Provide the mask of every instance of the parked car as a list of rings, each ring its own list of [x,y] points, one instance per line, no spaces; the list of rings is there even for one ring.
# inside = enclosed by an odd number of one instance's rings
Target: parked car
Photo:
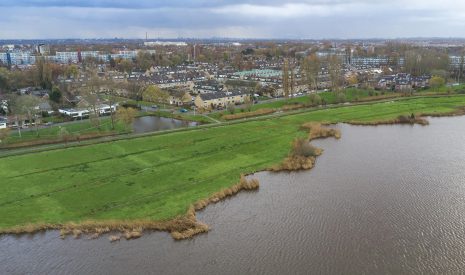
[[[182,113],[184,113],[188,112],[188,110],[183,108],[184,109],[180,109],[181,114]]]

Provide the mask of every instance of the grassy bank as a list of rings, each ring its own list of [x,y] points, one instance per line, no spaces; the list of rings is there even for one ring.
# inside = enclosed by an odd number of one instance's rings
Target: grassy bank
[[[297,137],[308,137],[308,132],[301,128],[302,124],[313,121],[362,123],[392,121],[403,115],[426,113],[438,115],[452,112],[465,105],[465,96],[422,98],[321,110],[268,119],[145,137],[2,158],[0,164],[0,231],[6,232],[13,228],[19,232],[21,228],[35,228],[29,224],[58,225],[91,221],[103,223],[117,221],[138,221],[139,223],[172,220],[177,217],[184,217],[191,205],[204,198],[209,198],[220,190],[229,188],[240,181],[240,175],[269,168],[279,163],[290,154],[291,144]]]
[[[8,147],[27,146],[60,142],[62,139],[59,135],[60,129],[64,127],[69,134],[67,139],[71,140],[82,139],[82,140],[94,137],[98,137],[126,133],[128,132],[124,124],[117,122],[115,124],[115,130],[111,129],[111,122],[110,118],[106,117],[100,120],[100,128],[98,128],[92,124],[90,120],[77,121],[61,125],[56,125],[45,128],[39,128],[38,133],[36,131],[33,127],[27,131],[21,130],[21,137],[17,130],[11,130],[10,136],[5,144],[3,144],[3,147]]]
[[[449,87],[429,88],[416,91],[412,94],[407,95],[399,92],[395,92],[384,90],[363,89],[355,88],[348,88],[341,91],[339,93],[344,95],[344,102],[358,103],[371,102],[408,97],[433,96],[456,95],[465,94],[465,84]],[[286,99],[282,98],[266,102],[253,105],[250,112],[239,109],[235,110],[237,114],[243,114],[242,116],[252,117],[254,112],[258,112],[263,109],[267,110],[284,111],[306,108],[312,106],[309,95],[308,95]],[[331,105],[340,103],[339,101],[338,103],[337,92],[321,92],[317,94],[321,100],[321,104]],[[230,116],[228,111],[210,113],[209,116],[219,120],[231,120],[224,118]]]

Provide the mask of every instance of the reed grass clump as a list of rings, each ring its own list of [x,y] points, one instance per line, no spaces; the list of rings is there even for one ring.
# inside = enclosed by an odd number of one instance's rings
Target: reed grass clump
[[[307,107],[303,104],[291,104],[289,105],[284,105],[282,108],[283,111],[289,111],[305,108]]]
[[[120,241],[121,237],[120,235],[112,235],[110,236],[109,237],[109,241],[112,242]]]
[[[182,240],[186,239],[191,238],[195,235],[202,233],[208,232],[210,230],[209,229],[208,225],[201,223],[197,223],[195,227],[190,228],[183,231],[173,231],[171,232],[171,236],[176,240]]]
[[[195,210],[201,210],[207,206],[211,203],[215,203],[220,201],[227,197],[232,196],[243,190],[251,191],[249,190],[255,190],[259,188],[259,181],[256,179],[247,179],[245,175],[241,175],[240,182],[236,184],[231,187],[223,189],[213,194],[208,198],[197,201],[193,206]]]
[[[310,131],[308,138],[297,138],[293,141],[290,153],[279,165],[274,166],[269,170],[274,171],[290,171],[307,170],[313,168],[317,157],[322,154],[323,149],[317,148],[310,144],[310,140],[321,138],[334,137],[338,139],[342,136],[338,129],[323,127],[321,123],[310,122],[302,125],[301,129]]]
[[[350,121],[349,124],[355,125],[370,126],[385,125],[404,124],[408,124],[412,125],[417,124],[424,126],[429,125],[429,121],[421,116],[422,115],[414,114],[409,115],[399,115],[396,119],[386,120],[374,121],[366,122],[354,121]]]
[[[288,171],[307,170],[313,168],[317,156],[321,155],[322,150],[311,145],[308,139],[304,138],[298,138],[293,141],[291,151],[287,157],[279,165],[272,167],[271,171]]]
[[[143,228],[141,227],[137,228],[132,229],[134,230],[124,232],[124,234],[123,234],[126,239],[127,240],[136,239],[141,237],[142,236]]]
[[[306,123],[301,126],[301,129],[309,131],[309,139],[310,141],[314,139],[331,137],[335,137],[337,139],[341,138],[341,134],[340,130],[332,128],[326,127],[321,123],[313,122],[308,122],[310,123]]]

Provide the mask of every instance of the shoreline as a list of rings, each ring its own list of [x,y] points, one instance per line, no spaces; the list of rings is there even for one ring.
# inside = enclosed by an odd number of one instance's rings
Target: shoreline
[[[8,229],[0,230],[0,234],[31,234],[47,230],[60,230],[60,236],[65,237],[71,235],[79,238],[82,234],[89,235],[91,239],[96,238],[105,233],[119,232],[120,236],[114,237],[114,235],[110,236],[110,241],[118,240],[122,237],[129,239],[137,238],[141,236],[143,231],[162,231],[169,232],[174,239],[179,240],[189,238],[201,233],[208,232],[208,225],[200,222],[196,219],[196,211],[201,210],[210,204],[218,202],[226,198],[234,195],[243,190],[249,191],[258,189],[259,185],[258,181],[246,179],[242,174],[240,182],[229,188],[226,188],[214,193],[205,199],[199,200],[190,206],[185,214],[166,221],[134,220],[119,220],[97,221],[89,220],[78,223],[69,222],[62,224],[29,224],[21,226],[16,226]],[[308,141],[320,138],[324,138],[331,137],[340,138],[340,134],[333,128],[321,127],[332,123],[309,122],[302,125],[300,130],[308,130]],[[281,166],[260,170],[263,171],[288,171],[307,170],[313,168],[317,156],[323,151],[319,151],[317,155],[313,157],[297,161],[295,165],[291,169]],[[465,115],[465,108],[462,107],[450,112],[439,114],[425,114],[414,120],[405,122],[408,124],[414,124],[427,125],[423,116],[442,117]],[[378,125],[397,124],[404,124],[404,121],[394,120],[381,120],[368,123],[341,122],[353,125],[374,126]]]
[[[162,231],[170,233],[173,239],[180,240],[191,238],[197,234],[204,233],[209,231],[209,226],[197,220],[196,216],[196,212],[202,210],[211,204],[217,203],[242,191],[251,191],[259,189],[259,183],[257,179],[248,179],[245,177],[261,171],[257,171],[246,175],[242,174],[238,183],[228,188],[224,188],[219,191],[212,194],[208,198],[201,199],[190,205],[185,215],[170,220],[162,221],[138,220],[122,220],[96,221],[90,220],[77,223],[75,222],[70,222],[63,224],[30,224],[22,226],[18,226],[8,229],[0,230],[0,235],[11,235],[32,234],[49,230],[59,230],[61,239],[71,235],[75,238],[79,238],[82,235],[88,235],[90,239],[98,238],[104,234],[110,234],[109,239],[111,242],[118,241],[122,238],[129,240],[141,237],[144,231]],[[305,140],[309,143],[315,139],[331,137],[340,138],[340,133],[338,129],[323,127],[321,123],[309,122],[301,126],[301,130],[308,130],[308,136]],[[309,157],[300,157],[291,169],[281,164],[262,170],[275,172],[286,171],[290,171],[309,170],[314,167],[317,156],[321,155],[323,149],[318,149],[317,155]],[[284,163],[293,156],[289,156],[282,162]]]

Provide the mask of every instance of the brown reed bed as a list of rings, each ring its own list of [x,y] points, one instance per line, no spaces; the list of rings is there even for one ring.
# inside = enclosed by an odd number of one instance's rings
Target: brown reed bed
[[[109,241],[112,242],[120,241],[121,237],[120,235],[112,235],[110,236],[109,237]]]
[[[346,123],[353,125],[369,126],[386,125],[403,124],[407,124],[412,125],[416,124],[424,126],[429,125],[429,121],[423,117],[419,115],[418,115],[413,114],[409,116],[401,115],[396,118],[397,119],[386,120],[374,121],[370,122],[350,121]]]
[[[302,104],[288,104],[290,105],[285,105],[280,108],[284,111],[288,111],[302,109],[307,107],[306,105]]]
[[[309,141],[316,139],[323,138],[333,137],[337,139],[341,138],[341,134],[340,130],[332,128],[326,127],[325,128],[326,125],[321,123],[313,122],[302,124],[301,129],[309,131]]]
[[[259,188],[259,181],[256,179],[248,179],[243,175],[241,175],[240,182],[236,184],[231,187],[223,189],[213,194],[208,198],[197,201],[193,206],[195,211],[201,210],[210,204],[218,202],[226,198],[227,197],[232,196],[243,190],[248,190],[246,191],[255,190]]]
[[[246,118],[264,115],[270,114],[275,112],[276,110],[268,108],[263,108],[265,109],[260,109],[255,111],[239,113],[226,115],[223,115],[222,118],[226,120],[233,120],[237,119]]]
[[[301,129],[310,131],[308,138],[297,138],[292,143],[291,151],[287,157],[279,164],[272,167],[269,170],[276,172],[281,171],[289,171],[308,170],[313,168],[315,164],[316,158],[322,154],[323,150],[319,148],[317,148],[310,144],[310,141],[316,139],[321,138],[334,137],[338,139],[341,137],[341,132],[337,129],[325,127],[320,123],[312,122],[302,124]]]

